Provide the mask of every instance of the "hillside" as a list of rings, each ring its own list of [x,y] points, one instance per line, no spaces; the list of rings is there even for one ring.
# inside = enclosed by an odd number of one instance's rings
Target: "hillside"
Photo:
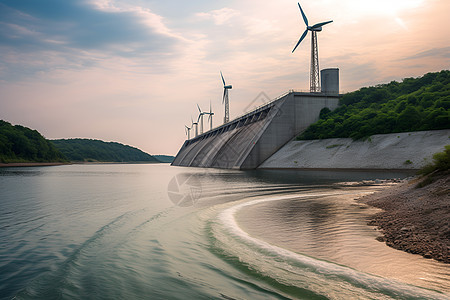
[[[54,162],[62,162],[66,161],[62,153],[48,140],[43,137],[38,131],[19,125],[13,125],[0,119],[0,163],[20,163],[37,162],[41,163]]]
[[[106,142],[98,140],[88,139],[60,139],[51,141],[70,161],[79,162],[143,162],[158,163],[159,161],[152,156],[136,148],[115,142]]]
[[[387,84],[382,84],[372,87],[366,87],[354,92],[345,94],[340,100],[340,107],[331,112],[327,107],[321,111],[319,121],[313,124],[296,139],[301,140],[308,140],[332,138],[351,138],[355,140],[365,138],[375,134],[381,134],[420,131],[446,129],[450,129],[450,71],[445,70],[435,73],[428,73],[418,78],[407,78],[400,82],[393,81]]]
[[[164,155],[153,155],[156,159],[162,163],[172,163],[175,157],[174,156]]]

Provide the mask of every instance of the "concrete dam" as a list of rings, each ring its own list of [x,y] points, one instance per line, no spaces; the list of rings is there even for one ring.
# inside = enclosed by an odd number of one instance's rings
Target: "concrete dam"
[[[311,124],[317,121],[322,108],[327,107],[332,110],[338,107],[339,96],[338,69],[326,69],[321,72],[322,91],[318,93],[308,93],[292,91],[242,116],[193,138],[185,141],[171,165],[178,166],[235,169],[255,169],[287,143],[307,128]]]

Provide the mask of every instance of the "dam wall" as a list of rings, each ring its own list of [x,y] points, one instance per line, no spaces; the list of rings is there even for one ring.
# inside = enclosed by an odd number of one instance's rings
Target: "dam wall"
[[[274,169],[367,169],[374,170],[381,169],[412,170],[419,169],[427,163],[431,163],[433,154],[444,151],[445,145],[450,145],[450,130],[425,131],[374,135],[364,141],[359,140],[354,141],[350,138],[337,138],[317,140],[290,141],[276,153],[259,166],[259,168]]]
[[[338,107],[339,95],[335,93],[304,93],[292,91],[248,113],[229,122],[184,142],[172,164],[176,166],[236,169],[255,169],[287,143],[304,130],[312,123],[318,120],[321,108],[327,107],[332,110]]]

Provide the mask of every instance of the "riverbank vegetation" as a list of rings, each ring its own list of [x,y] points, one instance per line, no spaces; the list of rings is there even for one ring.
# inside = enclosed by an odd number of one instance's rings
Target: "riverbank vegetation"
[[[433,156],[433,162],[426,165],[418,172],[419,175],[423,175],[424,179],[417,184],[417,187],[420,188],[430,184],[439,179],[446,176],[448,177],[450,174],[450,145],[446,145],[444,152],[435,153]]]
[[[357,91],[345,94],[340,100],[340,106],[332,112],[327,108],[322,109],[319,121],[313,124],[296,139],[303,140],[334,138],[344,138],[363,139],[375,134],[382,134],[414,131],[448,129],[450,128],[450,71],[444,70],[440,72],[428,73],[418,78],[406,78],[401,82],[393,81],[387,84],[382,84],[371,87],[364,87]]]
[[[158,163],[159,161],[154,157],[136,148],[115,142],[105,142],[100,140],[88,139],[61,139],[57,140],[52,140],[52,142],[70,161],[77,162],[143,162]]]
[[[0,119],[0,163],[20,163],[37,162],[41,163],[54,162],[66,162],[64,155],[48,140],[43,137],[38,131],[19,125],[13,125]]]

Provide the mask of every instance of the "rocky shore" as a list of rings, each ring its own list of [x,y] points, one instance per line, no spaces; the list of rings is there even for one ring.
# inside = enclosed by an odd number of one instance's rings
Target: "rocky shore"
[[[390,187],[373,194],[361,198],[357,201],[382,209],[383,211],[373,215],[367,225],[376,226],[384,234],[378,240],[393,248],[415,254],[419,254],[426,258],[430,258],[450,264],[450,174],[437,176],[434,182],[421,188],[416,187],[418,183],[424,179],[418,178]]]

